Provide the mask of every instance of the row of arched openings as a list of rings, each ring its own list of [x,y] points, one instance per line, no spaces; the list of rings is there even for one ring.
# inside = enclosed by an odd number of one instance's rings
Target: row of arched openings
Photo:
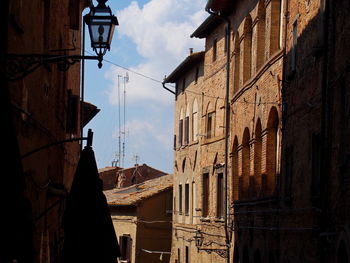
[[[273,0],[269,1],[270,8],[266,8],[265,0],[260,0],[258,4],[257,16],[256,21],[252,21],[252,17],[249,13],[243,21],[243,33],[242,35],[237,31],[234,36],[234,70],[233,93],[236,93],[262,66],[273,54],[279,50],[280,42],[280,33],[281,5],[280,0]],[[267,9],[268,11],[268,17],[267,14]]]
[[[256,122],[253,134],[247,126],[243,133],[241,142],[240,144],[237,136],[234,137],[232,155],[232,181],[234,190],[233,195],[234,200],[251,199],[274,194],[276,186],[277,174],[278,138],[278,131],[279,119],[276,107],[272,107],[269,113],[266,129],[262,130],[262,124],[260,118]]]

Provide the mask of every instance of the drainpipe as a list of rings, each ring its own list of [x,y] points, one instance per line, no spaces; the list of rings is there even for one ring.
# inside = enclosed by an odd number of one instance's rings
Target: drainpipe
[[[230,231],[228,228],[228,221],[229,217],[228,216],[229,212],[228,205],[228,152],[229,140],[228,142],[230,127],[230,108],[229,95],[230,85],[229,81],[230,77],[230,42],[231,22],[228,18],[219,13],[216,13],[210,10],[210,8],[206,8],[206,11],[210,14],[224,20],[227,24],[226,33],[225,31],[226,37],[226,55],[227,59],[226,64],[226,84],[225,107],[225,161],[224,159],[225,165],[224,169],[225,179],[225,213],[224,222],[226,242],[227,252],[227,263],[230,263],[230,250],[231,246],[230,241],[231,243]]]
[[[165,86],[166,83],[163,81],[162,84],[163,88],[170,92],[171,93],[175,95],[176,93]]]

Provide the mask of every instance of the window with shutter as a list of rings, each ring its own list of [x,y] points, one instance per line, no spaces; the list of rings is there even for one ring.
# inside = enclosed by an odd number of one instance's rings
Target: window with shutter
[[[186,146],[189,142],[189,116],[186,116],[185,121],[185,135],[184,142]]]
[[[179,146],[182,146],[183,144],[183,121],[181,118],[179,121]]]

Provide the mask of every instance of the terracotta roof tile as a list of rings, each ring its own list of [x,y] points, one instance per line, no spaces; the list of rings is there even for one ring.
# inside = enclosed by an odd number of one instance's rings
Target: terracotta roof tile
[[[107,199],[108,204],[112,206],[122,206],[137,205],[141,201],[145,199],[149,198],[159,193],[172,188],[173,186],[173,177],[172,173],[161,177],[146,181],[140,184],[132,185],[132,186],[120,189],[115,189],[103,191]]]

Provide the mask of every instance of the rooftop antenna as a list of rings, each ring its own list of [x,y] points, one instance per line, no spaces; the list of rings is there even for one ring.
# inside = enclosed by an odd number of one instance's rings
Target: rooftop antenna
[[[120,161],[121,157],[121,118],[120,101],[120,78],[123,76],[119,75],[117,76],[118,78],[118,117],[119,115],[118,122],[118,155],[118,163],[123,169],[123,165]]]
[[[132,159],[134,162],[136,167],[137,165],[138,167],[138,163],[140,158],[138,154],[134,154],[133,158]]]
[[[123,93],[124,97],[123,106],[123,136],[122,153],[122,164],[124,167],[125,151],[125,146],[126,128],[125,126],[126,122],[126,83],[130,82],[129,81],[129,78],[128,73],[127,71],[123,79],[124,80],[123,85],[124,90]]]

